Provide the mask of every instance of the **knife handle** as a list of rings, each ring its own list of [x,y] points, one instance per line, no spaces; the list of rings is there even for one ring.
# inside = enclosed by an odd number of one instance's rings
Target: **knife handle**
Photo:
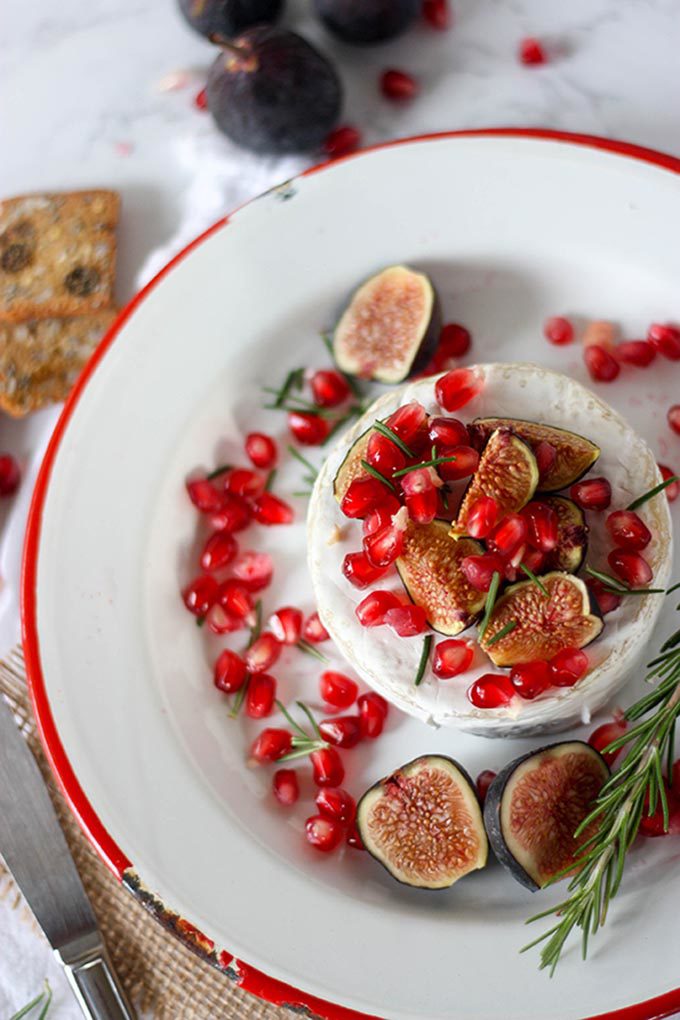
[[[55,953],[64,967],[66,976],[83,1013],[87,1020],[136,1020],[136,1014],[133,1010],[113,966],[108,953],[101,939],[86,938],[87,945],[77,947],[80,951],[73,953],[73,946],[65,947]]]

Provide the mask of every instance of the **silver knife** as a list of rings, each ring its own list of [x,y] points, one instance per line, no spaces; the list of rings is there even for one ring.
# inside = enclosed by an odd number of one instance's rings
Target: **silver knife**
[[[90,1020],[135,1020],[135,1014],[114,971],[89,901],[74,863],[38,767],[14,720],[10,708],[0,695],[0,853],[65,971],[66,975],[84,1015]]]

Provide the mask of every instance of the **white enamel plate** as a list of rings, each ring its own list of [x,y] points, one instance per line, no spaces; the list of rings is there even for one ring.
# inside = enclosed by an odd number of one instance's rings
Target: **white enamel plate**
[[[271,769],[247,769],[246,748],[264,724],[228,719],[228,703],[211,683],[211,664],[223,642],[196,627],[180,602],[179,589],[197,572],[198,524],[183,487],[188,472],[240,458],[244,433],[262,427],[286,443],[284,415],[262,409],[262,385],[277,386],[292,366],[328,364],[319,336],[358,281],[390,262],[412,263],[431,274],[442,298],[445,316],[472,329],[476,361],[534,361],[587,381],[578,349],[550,347],[541,337],[541,322],[553,313],[616,320],[634,338],[651,322],[678,318],[680,164],[667,157],[594,140],[498,132],[410,141],[337,162],[259,198],[208,233],[169,268],[127,309],[95,358],[61,419],[36,489],[27,539],[24,578],[24,634],[34,701],[47,753],[74,810],[107,863],[156,912],[191,939],[186,920],[200,929],[199,948],[245,987],[276,1001],[306,1005],[323,1017],[377,1016],[394,1020],[489,1020],[580,1020],[602,1014],[627,1020],[664,1016],[679,1006],[680,841],[674,836],[639,844],[631,855],[624,885],[586,963],[569,947],[553,979],[538,971],[536,951],[519,956],[519,948],[540,931],[523,920],[557,901],[558,890],[528,894],[494,863],[445,892],[427,893],[400,887],[367,855],[350,849],[325,857],[304,844],[303,819],[314,811],[309,779],[297,808],[287,814],[270,796]],[[538,741],[496,740],[430,727],[393,709],[385,736],[346,753],[347,786],[355,795],[399,764],[427,751],[451,754],[471,773],[499,768]],[[598,393],[626,417],[663,462],[680,469],[680,440],[665,426],[665,409],[678,398],[680,367],[660,360],[648,370],[627,371]],[[274,489],[294,502],[298,519],[291,527],[254,528],[238,536],[242,548],[266,548],[276,559],[275,582],[264,598],[267,612],[287,602],[314,609],[305,560],[304,500],[290,496],[300,485],[301,465],[287,457]],[[319,663],[290,649],[275,668],[284,702],[302,696],[316,707]],[[669,599],[649,640],[652,653],[674,622]],[[625,706],[640,688],[641,676],[618,695]],[[587,736],[593,725],[566,734]]]

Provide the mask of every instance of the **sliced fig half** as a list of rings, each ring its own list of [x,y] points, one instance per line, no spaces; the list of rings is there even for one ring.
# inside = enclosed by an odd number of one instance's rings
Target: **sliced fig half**
[[[586,743],[579,741],[566,741],[547,746],[522,756],[505,767],[492,782],[485,799],[484,819],[490,843],[499,861],[521,884],[534,891],[546,885],[555,875],[574,864],[580,847],[593,833],[588,827],[576,840],[573,834],[589,812],[596,797],[609,776],[609,768],[601,755]]]
[[[395,563],[411,600],[425,610],[429,625],[438,632],[450,636],[458,635],[473,622],[484,606],[486,594],[472,587],[463,573],[460,565],[465,556],[480,555],[484,548],[475,540],[467,538],[454,542],[449,536],[449,524],[436,520],[428,524],[418,524],[409,520],[404,538],[404,551]]]
[[[337,501],[341,503],[352,481],[359,478],[368,477],[368,473],[362,465],[362,460],[366,459],[368,443],[373,429],[369,428],[357,438],[348,451],[335,476],[333,484],[334,495]]]
[[[507,428],[498,428],[493,432],[485,446],[476,471],[466,490],[458,512],[456,521],[451,530],[453,538],[467,534],[467,517],[474,503],[482,496],[492,497],[499,506],[499,519],[509,513],[516,513],[533,497],[538,481],[538,469],[535,457],[529,445]]]
[[[574,574],[579,570],[584,560],[588,545],[588,528],[583,512],[572,499],[561,496],[548,496],[541,500],[554,510],[558,518],[558,539],[556,548],[549,554],[547,561],[547,570],[559,570]]]
[[[588,589],[581,579],[567,573],[554,571],[541,577],[541,583],[547,591],[547,596],[533,580],[519,582],[509,587],[493,609],[486,630],[480,643],[496,666],[505,667],[536,660],[548,660],[565,648],[582,648],[594,640],[603,629],[603,620],[593,612]],[[504,636],[494,640],[495,635],[505,628],[509,630]]]
[[[365,848],[400,882],[417,888],[440,889],[449,887],[467,874],[486,865],[488,854],[488,842],[479,801],[472,779],[457,762],[447,756],[431,755],[417,758],[379,781],[364,794],[357,807],[357,825]]]
[[[538,487],[542,491],[551,492],[566,488],[585,474],[597,460],[600,454],[600,448],[584,437],[567,430],[525,420],[510,418],[480,418],[474,420],[469,429],[481,445],[489,439],[495,430],[502,427],[509,428],[535,450],[541,442],[549,443],[555,450],[556,455],[554,461],[540,478]]]
[[[403,265],[395,265],[387,268],[365,281],[355,292],[335,328],[333,339],[334,357],[339,368],[348,374],[389,384],[399,383],[425,366],[434,352],[441,328],[441,317],[436,292],[430,280],[425,274]]]

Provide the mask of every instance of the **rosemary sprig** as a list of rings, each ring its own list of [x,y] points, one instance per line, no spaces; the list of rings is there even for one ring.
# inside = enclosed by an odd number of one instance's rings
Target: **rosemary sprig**
[[[280,409],[283,406],[293,389],[302,390],[304,382],[304,368],[300,367],[289,371],[282,386],[277,391],[266,387],[266,391],[275,394],[275,400],[273,406]]]
[[[390,480],[384,476],[366,460],[362,458],[361,460],[361,464],[365,471],[377,480],[384,484],[389,489],[394,493],[398,492],[395,486]]]
[[[289,444],[287,447],[288,452],[304,466],[308,471],[313,480],[315,480],[318,473],[318,469],[293,446]]]
[[[378,432],[390,440],[408,457],[413,457],[414,455],[411,450],[392,429],[383,422],[379,420],[375,420],[373,428]]]
[[[311,643],[302,638],[296,643],[299,650],[307,654],[316,658],[323,663],[328,663],[329,661],[327,657]]]
[[[277,469],[273,467],[269,472],[266,478],[265,485],[265,491],[270,491],[272,487],[277,474]]]
[[[630,503],[625,509],[632,511],[637,509],[645,503],[674,483],[680,481],[679,476],[673,475],[657,485]]]
[[[488,591],[485,606],[484,615],[479,629],[478,636],[480,643],[485,634],[496,599],[500,583],[500,573],[494,570]]]
[[[430,459],[411,466],[406,467],[394,472],[392,477],[397,478],[419,469],[431,467],[436,467],[440,464],[445,463],[451,463],[457,460],[455,455],[449,456],[434,456]]]
[[[414,681],[414,686],[419,686],[423,679],[430,654],[433,641],[433,634],[428,634],[424,637],[420,660]]]
[[[295,733],[292,739],[292,750],[278,759],[277,762],[291,761],[307,756],[317,750],[328,748],[329,744],[324,740],[314,717],[307,705],[300,701],[295,702],[297,706],[303,711],[310,723],[314,736],[298,724],[282,703],[278,699],[275,703]]]
[[[529,579],[536,585],[537,585],[544,595],[548,598],[549,593],[545,586],[529,567],[527,567],[524,563],[520,563],[520,568]]]
[[[530,918],[528,923],[555,914],[556,923],[521,951],[543,943],[540,966],[554,973],[566,941],[574,929],[581,929],[582,957],[587,955],[589,935],[594,935],[605,923],[610,902],[619,890],[623,876],[627,853],[635,839],[644,813],[652,816],[660,805],[666,830],[669,814],[662,765],[673,761],[675,727],[680,711],[680,627],[664,643],[661,654],[650,663],[647,682],[658,681],[654,689],[635,702],[625,713],[625,719],[635,725],[605,748],[605,754],[628,747],[619,769],[606,781],[595,800],[591,811],[575,832],[575,840],[591,832],[581,843],[575,856],[578,870],[569,883],[567,897],[560,903]],[[573,872],[572,864],[552,879],[556,881]]]
[[[283,401],[275,400],[274,402],[263,405],[265,409],[273,409],[284,410],[290,412],[298,412],[310,415],[316,417],[320,417],[328,419],[333,419],[337,416],[335,411],[323,408],[311,402],[295,396],[289,396]],[[268,387],[263,387],[264,392],[268,392],[276,395],[279,392]]]
[[[38,1006],[43,1005],[37,1020],[45,1020],[51,1004],[53,994],[49,981],[45,978],[43,990],[33,999],[11,1016],[8,1020],[22,1020]]]
[[[513,619],[509,621],[487,641],[487,647],[491,646],[513,631],[518,625],[518,621]]]
[[[225,464],[219,466],[212,471],[206,475],[206,480],[211,481],[223,474],[232,469],[233,465],[229,464]]]
[[[595,569],[587,565],[585,569],[586,573],[601,581],[605,585],[607,590],[613,593],[621,596],[632,595],[663,594],[667,593],[665,589],[655,588],[631,588],[613,576],[604,572]]]

